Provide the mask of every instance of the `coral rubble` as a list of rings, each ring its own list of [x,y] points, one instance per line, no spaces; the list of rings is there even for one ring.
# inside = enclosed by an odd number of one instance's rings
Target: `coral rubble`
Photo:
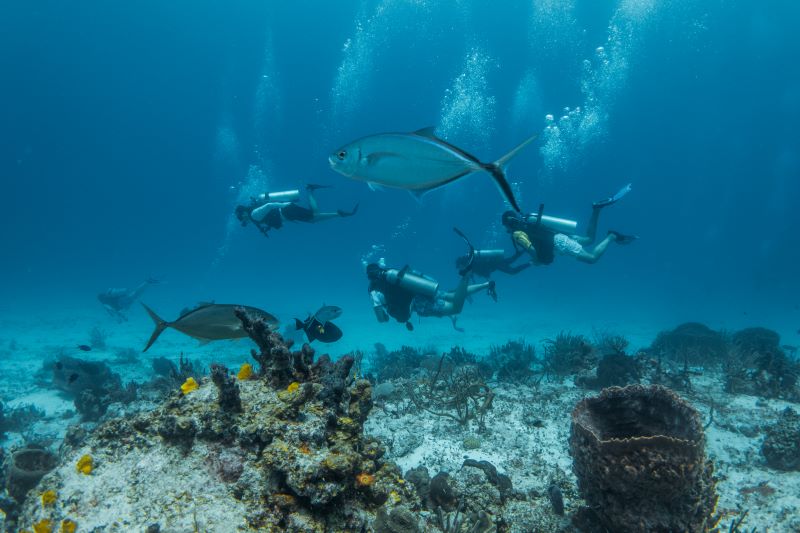
[[[596,524],[614,532],[655,531],[703,532],[711,530],[718,520],[713,517],[717,500],[712,463],[705,458],[705,439],[702,424],[696,410],[665,387],[632,385],[624,388],[615,387],[603,390],[599,396],[587,398],[578,403],[573,412],[570,440],[570,449],[580,492],[587,504],[578,518],[578,523]]]

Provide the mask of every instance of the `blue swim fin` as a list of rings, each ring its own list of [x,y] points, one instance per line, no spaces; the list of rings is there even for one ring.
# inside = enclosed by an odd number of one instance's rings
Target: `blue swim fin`
[[[632,184],[629,183],[619,190],[617,193],[610,197],[593,203],[593,207],[597,208],[604,207],[614,204],[630,192],[632,188]]]

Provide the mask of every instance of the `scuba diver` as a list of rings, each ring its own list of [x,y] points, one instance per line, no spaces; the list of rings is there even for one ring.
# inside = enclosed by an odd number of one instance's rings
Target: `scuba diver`
[[[593,264],[599,260],[610,243],[629,244],[639,237],[634,235],[626,235],[609,229],[606,237],[590,251],[584,247],[595,243],[600,210],[617,202],[632,189],[629,183],[613,196],[593,203],[591,215],[585,236],[574,235],[578,223],[574,221],[543,215],[543,205],[540,205],[538,214],[521,215],[513,211],[506,211],[502,217],[502,222],[506,229],[512,236],[512,241],[516,249],[525,251],[530,255],[532,264],[543,265],[552,263],[556,254],[571,256],[582,262]]]
[[[127,316],[122,312],[129,309],[131,305],[135,302],[150,285],[159,283],[157,279],[149,278],[133,289],[119,288],[111,288],[97,295],[98,299],[109,314],[119,322],[128,321]]]
[[[243,227],[251,222],[267,237],[269,229],[280,229],[285,221],[314,223],[339,217],[346,217],[353,216],[358,211],[358,204],[350,211],[337,210],[336,212],[320,212],[314,194],[315,190],[329,187],[310,184],[306,186],[309,207],[303,207],[297,204],[300,194],[299,190],[294,190],[262,194],[255,198],[251,198],[251,202],[249,206],[240,205],[235,208],[235,215]]]
[[[462,232],[456,228],[454,228],[457,234],[462,237],[467,244],[469,249],[468,253],[457,258],[455,264],[460,273],[469,269],[471,275],[478,275],[488,280],[493,272],[497,271],[512,275],[516,274],[531,266],[530,262],[523,263],[513,267],[513,263],[524,254],[523,250],[517,249],[513,255],[506,257],[504,249],[476,249]]]
[[[404,324],[409,331],[413,331],[413,325],[410,321],[411,313],[415,312],[420,316],[447,317],[451,319],[454,329],[464,331],[456,326],[457,317],[462,311],[466,298],[485,289],[493,300],[497,300],[494,280],[476,284],[470,284],[470,264],[461,273],[461,278],[457,287],[451,291],[441,290],[438,282],[431,278],[406,266],[401,269],[388,268],[380,262],[368,264],[366,269],[369,282],[368,291],[372,299],[374,311],[379,322],[388,322],[390,317]]]

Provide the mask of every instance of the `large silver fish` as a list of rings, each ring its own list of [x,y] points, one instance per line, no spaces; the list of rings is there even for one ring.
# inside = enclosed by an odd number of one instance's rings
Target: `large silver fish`
[[[155,323],[155,329],[143,351],[147,351],[165,329],[169,327],[203,342],[217,340],[242,338],[248,336],[244,330],[241,322],[233,311],[238,308],[243,308],[250,317],[264,319],[272,329],[277,327],[278,321],[274,316],[267,312],[254,307],[231,304],[205,304],[183,314],[175,321],[167,322],[162,319],[151,309],[142,303],[151,318]]]
[[[334,170],[353,179],[367,182],[371,187],[375,185],[408,190],[417,197],[431,190],[478,171],[486,171],[491,175],[507,200],[516,211],[521,211],[505,176],[505,166],[521,149],[534,140],[536,136],[530,138],[493,163],[483,163],[474,156],[455,146],[435,136],[433,128],[426,128],[410,133],[386,133],[367,136],[352,142],[336,150],[328,159]]]

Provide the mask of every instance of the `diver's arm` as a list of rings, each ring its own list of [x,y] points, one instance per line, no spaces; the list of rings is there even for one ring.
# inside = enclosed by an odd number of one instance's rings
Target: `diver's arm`
[[[513,258],[506,262],[505,262],[496,269],[499,271],[510,275],[514,275],[526,269],[531,266],[530,262],[519,264],[521,265],[513,266],[510,264],[523,252],[521,252]]]

